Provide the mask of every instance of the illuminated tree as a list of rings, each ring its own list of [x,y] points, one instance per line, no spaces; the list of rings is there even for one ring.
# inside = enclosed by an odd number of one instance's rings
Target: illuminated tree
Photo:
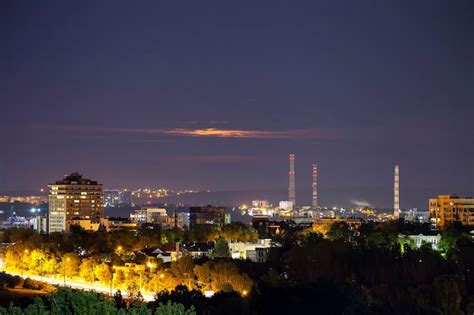
[[[4,263],[7,269],[16,270],[14,269],[19,269],[23,268],[22,260],[20,256],[14,249],[14,247],[9,247],[6,251],[4,261]]]
[[[40,249],[36,249],[32,251],[29,257],[29,269],[37,274],[42,274],[45,272],[44,267],[45,267],[45,263],[48,262],[47,270],[48,269],[49,270],[54,269],[54,265],[51,260],[50,262],[47,253]]]
[[[80,277],[85,281],[88,282],[92,282],[95,280],[94,271],[95,262],[91,259],[86,259],[88,258],[84,259],[83,260],[80,266],[79,273]]]
[[[56,258],[54,257],[48,257],[44,262],[42,268],[42,273],[45,274],[53,275],[58,273],[58,262]]]
[[[77,254],[73,253],[68,253],[62,256],[61,267],[62,272],[64,272],[67,277],[74,277],[78,275],[81,262],[79,257]]]
[[[194,269],[198,282],[202,285],[204,290],[223,291],[235,291],[245,295],[249,293],[252,287],[253,283],[249,276],[246,274],[240,274],[239,270],[234,263],[220,260],[216,260],[207,262],[200,266],[196,266]]]
[[[123,270],[119,269],[115,271],[113,278],[114,286],[117,288],[122,288],[125,282],[125,274]]]
[[[112,279],[112,274],[111,270],[110,265],[106,263],[101,263],[103,264],[96,265],[94,268],[94,274],[97,279],[104,285],[109,285]]]
[[[171,263],[171,272],[174,276],[176,278],[182,282],[180,283],[187,285],[190,290],[193,286],[194,280],[194,262],[192,258],[189,254],[185,254],[179,259]]]
[[[324,235],[322,236],[326,236],[330,229],[330,226],[327,224],[313,224],[312,230],[314,233],[318,233]]]

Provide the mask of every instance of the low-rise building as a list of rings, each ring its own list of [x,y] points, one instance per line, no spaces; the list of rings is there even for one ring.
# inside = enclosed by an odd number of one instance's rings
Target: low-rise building
[[[191,230],[201,225],[202,226],[209,225],[213,226],[222,227],[225,223],[225,207],[218,207],[209,205],[205,207],[190,207],[190,224],[189,226]]]
[[[165,208],[145,208],[141,209],[134,210],[130,213],[130,217],[131,221],[136,223],[138,224],[153,223],[162,224],[165,220],[166,222],[167,212]]]
[[[188,243],[182,245],[181,249],[185,252],[190,254],[192,258],[209,257],[210,257],[214,248],[214,243]]]
[[[399,235],[399,237],[407,237],[412,240],[414,241],[416,247],[419,248],[423,245],[425,244],[429,244],[433,250],[438,250],[438,246],[441,238],[440,234],[427,235],[421,234],[417,234],[419,235]]]
[[[272,247],[280,247],[281,245],[274,242],[270,239],[260,239],[256,242],[228,242],[230,254],[233,259],[247,259],[254,262],[261,263],[266,262],[268,258],[268,253]]]

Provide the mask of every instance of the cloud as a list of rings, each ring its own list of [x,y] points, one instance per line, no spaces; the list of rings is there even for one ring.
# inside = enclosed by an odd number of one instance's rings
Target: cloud
[[[102,130],[107,131],[116,132],[135,133],[156,134],[168,136],[199,137],[222,138],[258,139],[332,139],[339,138],[341,135],[339,131],[334,129],[300,129],[278,130],[252,130],[230,129],[209,128],[195,129],[180,128],[164,129],[141,129],[119,128],[108,128]]]
[[[220,138],[249,139],[308,139],[331,140],[338,139],[348,135],[347,131],[342,129],[328,128],[286,129],[288,130],[255,130],[233,129],[209,128],[120,128],[69,126],[42,125],[37,127],[49,129],[71,131],[95,132],[118,133],[143,134],[177,137],[197,137]]]

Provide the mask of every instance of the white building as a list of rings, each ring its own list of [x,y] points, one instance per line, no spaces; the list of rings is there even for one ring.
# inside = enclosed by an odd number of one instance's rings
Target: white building
[[[231,256],[234,259],[248,259],[254,262],[262,263],[267,261],[268,255],[270,248],[275,247],[279,247],[280,245],[273,242],[269,239],[261,239],[254,243],[252,242],[230,242],[228,243]]]
[[[252,207],[255,208],[271,208],[272,206],[268,200],[253,200],[252,203]]]
[[[438,246],[441,238],[441,234],[433,235],[426,235],[421,234],[417,235],[406,235],[409,238],[414,241],[415,244],[417,248],[419,248],[424,244],[430,244],[433,250],[438,250]],[[398,237],[404,237],[405,235],[401,235]]]
[[[145,208],[143,209],[138,209],[133,211],[130,215],[130,219],[131,221],[139,224],[150,223],[157,223],[162,221],[157,218],[162,218],[167,216],[167,213],[165,208]]]
[[[37,216],[30,218],[29,223],[35,231],[36,231],[41,234],[47,234],[48,224],[47,217],[37,215],[39,216]]]
[[[294,205],[292,201],[280,201],[279,204],[279,208],[285,211],[289,211],[293,210]]]

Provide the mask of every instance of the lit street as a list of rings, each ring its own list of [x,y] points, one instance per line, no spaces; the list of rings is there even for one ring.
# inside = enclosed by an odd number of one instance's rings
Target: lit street
[[[111,293],[111,287],[106,287],[97,283],[92,284],[83,282],[67,280],[64,282],[64,280],[62,277],[49,277],[34,275],[23,274],[11,272],[7,272],[8,274],[16,276],[23,277],[24,279],[29,278],[34,280],[39,281],[45,282],[52,285],[59,286],[63,287],[65,283],[68,288],[78,289],[111,295],[115,294],[117,290],[112,287],[112,294]],[[142,293],[144,300],[148,302],[154,300],[154,296],[151,294],[146,294]],[[126,291],[120,290],[122,295],[124,298],[128,297],[128,293]]]

